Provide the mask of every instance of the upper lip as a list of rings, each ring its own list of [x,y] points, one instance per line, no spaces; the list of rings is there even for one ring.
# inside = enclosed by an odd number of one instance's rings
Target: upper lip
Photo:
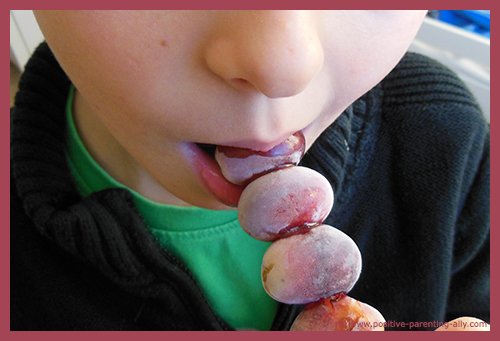
[[[240,141],[214,144],[215,145],[236,148],[249,149],[249,150],[265,152],[269,150],[278,145],[284,141],[290,136],[296,132],[291,132],[282,137],[271,141],[253,140]],[[209,144],[207,143],[203,142],[205,144]]]

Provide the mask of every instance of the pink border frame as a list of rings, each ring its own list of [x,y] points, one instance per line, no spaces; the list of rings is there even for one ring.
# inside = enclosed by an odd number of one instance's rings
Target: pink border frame
[[[470,0],[422,0],[417,3],[402,0],[362,1],[303,0],[283,1],[272,0],[234,1],[225,0],[197,1],[192,0],[176,1],[167,0],[161,1],[146,0],[113,2],[100,0],[74,1],[49,0],[43,1],[25,0],[0,1],[1,15],[0,25],[1,53],[1,92],[0,137],[0,244],[0,267],[2,274],[0,284],[0,337],[3,341],[7,339],[66,340],[69,336],[72,340],[107,339],[116,337],[125,340],[134,340],[139,337],[154,340],[164,340],[168,338],[217,339],[229,339],[234,337],[246,339],[263,338],[297,340],[307,337],[324,340],[332,340],[339,335],[322,332],[314,332],[312,336],[301,333],[274,332],[236,332],[232,333],[216,332],[10,332],[10,202],[8,194],[10,187],[10,122],[8,113],[9,71],[7,67],[10,56],[7,48],[9,15],[7,10],[16,9],[228,9],[409,9],[427,8],[432,9],[490,9],[492,13],[491,35],[492,39],[491,50],[491,61],[500,60],[496,40],[498,29],[497,11],[500,2],[493,0],[474,1]],[[495,320],[497,296],[496,290],[491,290],[491,332],[470,334],[466,332],[452,334],[454,338],[493,338],[497,331]],[[371,333],[369,337],[383,340],[404,338],[419,339],[423,336],[420,332],[408,333],[394,332],[392,333]],[[500,102],[499,96],[491,96],[491,147],[499,143],[495,132],[497,119],[494,113],[499,108]],[[498,241],[498,235],[494,232],[498,226],[500,210],[491,210],[492,241]],[[499,192],[496,177],[491,177],[491,207],[493,207]],[[491,163],[492,175],[498,173],[498,155],[496,148],[492,148]],[[498,73],[496,63],[491,64],[491,89],[497,88]],[[495,289],[499,273],[493,266],[491,276],[491,287]],[[425,337],[438,338],[449,338],[449,333],[426,333]],[[367,334],[347,333],[340,337],[348,339],[363,337]],[[491,259],[495,260],[499,249],[491,248]]]

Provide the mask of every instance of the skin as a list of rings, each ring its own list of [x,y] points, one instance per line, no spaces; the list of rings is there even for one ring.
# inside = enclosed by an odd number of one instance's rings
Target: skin
[[[92,155],[111,176],[150,199],[167,204],[187,206],[192,205],[214,209],[228,209],[206,190],[181,155],[186,142],[197,142],[262,150],[268,150],[298,130],[303,130],[307,149],[325,129],[354,101],[384,78],[402,57],[417,32],[426,11],[35,11],[35,15],[48,43],[59,62],[77,89],[74,108],[75,121],[86,146]]]
[[[146,197],[161,203],[184,206],[192,205],[214,209],[229,209],[205,189],[181,155],[186,143],[193,142],[232,146],[265,151],[280,143],[296,131],[303,130],[307,150],[323,131],[354,101],[382,80],[401,59],[417,32],[427,11],[33,11],[48,44],[62,67],[77,89],[73,109],[78,130],[88,150],[100,165],[114,178]]]

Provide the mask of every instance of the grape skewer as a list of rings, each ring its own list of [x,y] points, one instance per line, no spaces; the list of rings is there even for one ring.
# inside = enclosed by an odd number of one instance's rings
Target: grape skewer
[[[247,233],[256,239],[273,242],[263,257],[262,272],[262,282],[267,293],[276,300],[288,304],[308,304],[292,325],[291,330],[383,330],[384,317],[374,308],[345,295],[354,285],[359,277],[361,269],[361,254],[354,241],[344,233],[333,227],[322,224],[333,206],[333,191],[327,179],[317,172],[308,168],[296,166],[304,153],[305,139],[301,132],[297,132],[282,143],[266,152],[260,152],[240,148],[217,146],[216,158],[225,177],[234,183],[247,185],[241,195],[238,206],[240,224]]]

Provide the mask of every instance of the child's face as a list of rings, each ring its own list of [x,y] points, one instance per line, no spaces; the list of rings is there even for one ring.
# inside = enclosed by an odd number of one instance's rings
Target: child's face
[[[77,88],[80,113],[94,127],[81,135],[103,141],[112,139],[117,144],[113,148],[90,141],[95,156],[110,173],[129,185],[159,200],[173,204],[190,204],[210,208],[224,208],[204,185],[195,166],[198,149],[193,147],[193,142],[267,150],[300,129],[306,137],[306,148],[354,101],[378,83],[400,60],[417,31],[426,11],[128,11],[77,11],[55,12],[39,11],[36,16],[50,46],[63,68]],[[111,160],[127,160],[120,164],[105,164]]]

